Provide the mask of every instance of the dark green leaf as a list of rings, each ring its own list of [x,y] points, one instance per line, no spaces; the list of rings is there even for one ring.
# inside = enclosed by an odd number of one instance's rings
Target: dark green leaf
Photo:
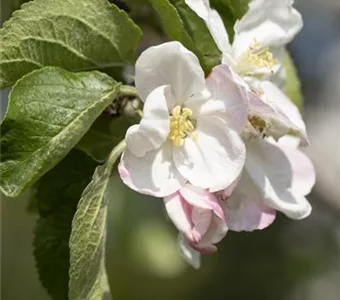
[[[231,5],[232,9],[234,13],[234,17],[237,21],[237,19],[241,19],[248,10],[248,8],[249,2],[252,0],[228,0]],[[219,0],[217,1],[223,2],[223,0]]]
[[[211,6],[215,9],[217,10],[221,17],[227,30],[229,37],[231,41],[234,34],[234,30],[233,28],[235,23],[237,19],[232,2],[232,0],[224,0],[226,1],[220,0],[211,0]]]
[[[113,118],[108,115],[102,115],[93,124],[90,129],[80,141],[77,145],[77,148],[82,150],[90,156],[95,160],[99,162],[103,162],[107,157],[110,153],[114,146],[118,144],[125,136],[127,130],[132,124],[132,122],[124,116],[121,116]]]
[[[250,0],[210,0],[211,4],[212,7],[218,11],[223,21],[228,32],[230,41],[234,40],[233,39],[234,33],[234,25],[237,20],[242,18],[243,16],[247,11]]]
[[[56,165],[76,144],[87,131],[95,120],[112,101],[119,90],[119,85],[111,78],[104,74],[98,72],[74,73],[52,67],[46,67],[28,74],[18,82],[11,91],[8,109],[1,128],[1,162],[0,166],[1,176],[1,189],[8,196],[14,197],[18,195],[45,173]]]
[[[102,299],[104,295],[109,294],[108,282],[106,276],[104,258],[105,260],[105,251],[107,204],[108,198],[114,194],[113,190],[109,191],[107,190],[114,187],[110,183],[113,166],[125,147],[125,142],[123,141],[114,148],[105,164],[97,167],[93,176],[92,180],[83,192],[82,196],[72,223],[72,230],[69,244],[70,248],[69,295],[69,300],[96,300]]]
[[[72,71],[99,69],[114,67],[133,60],[135,49],[141,37],[141,31],[132,21],[125,12],[105,0],[36,0],[22,5],[21,9],[15,12],[10,20],[6,22],[0,32],[0,42],[1,46],[0,55],[1,67],[0,80],[0,86],[4,87],[13,84],[24,75],[35,69],[45,66],[58,66]]]
[[[193,41],[197,50],[198,56],[200,57],[207,75],[209,74],[212,68],[220,63],[221,57],[221,53],[217,47],[212,37],[203,20],[199,17],[186,5],[184,0],[171,0],[177,9],[184,23],[186,29]]]
[[[196,15],[184,2],[183,0],[171,0],[172,2],[165,0],[149,0],[159,16],[165,31],[172,39],[179,41],[188,49],[195,53],[199,59],[203,69],[207,76],[213,67],[220,63],[221,55],[203,20]]]
[[[71,223],[76,210],[77,204],[85,187],[90,181],[96,165],[93,161],[82,152],[78,150],[72,150],[54,169],[44,175],[39,181],[36,186],[34,198],[38,209],[39,217],[35,229],[35,233],[33,245],[36,264],[40,280],[53,299],[58,300],[68,299],[69,265],[69,248],[68,244],[71,231]]]

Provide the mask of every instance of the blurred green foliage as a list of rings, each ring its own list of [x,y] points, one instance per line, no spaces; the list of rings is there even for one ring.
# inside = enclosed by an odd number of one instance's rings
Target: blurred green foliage
[[[284,67],[286,72],[286,76],[285,93],[287,94],[288,98],[292,100],[294,104],[298,107],[300,111],[303,109],[303,98],[301,89],[301,85],[297,71],[293,60],[291,56],[288,51],[285,54]]]
[[[280,215],[273,225],[266,230],[249,233],[237,233],[229,232],[223,242],[218,245],[219,250],[216,254],[202,257],[202,268],[198,271],[193,270],[181,259],[177,250],[177,233],[173,225],[166,220],[162,200],[137,194],[122,184],[117,175],[111,185],[115,186],[116,200],[109,203],[109,215],[107,259],[107,268],[112,292],[116,299],[131,300],[146,300],[155,299],[174,300],[197,300],[209,298],[216,300],[237,299],[287,300],[294,289],[305,284],[311,279],[331,269],[336,270],[340,251],[335,232],[332,227],[339,219],[339,214],[329,212],[329,208],[320,206],[313,200],[315,214],[324,214],[328,221],[313,218],[295,222]],[[24,211],[28,195],[18,199],[2,199],[2,282],[1,300],[25,299],[44,300],[50,299],[41,290],[32,258],[31,243],[34,218]],[[14,288],[20,282],[21,289]]]
[[[1,22],[1,26],[3,22],[9,19],[13,11],[14,11],[20,8],[21,5],[30,0],[4,0],[0,2],[1,11],[0,9]]]
[[[68,292],[70,257],[69,242],[72,220],[76,211],[78,202],[84,189],[90,181],[96,165],[93,160],[79,150],[72,150],[56,167],[44,175],[35,187],[33,196],[39,216],[34,231],[34,254],[36,261],[36,265],[40,280],[51,296],[55,299],[67,299]]]

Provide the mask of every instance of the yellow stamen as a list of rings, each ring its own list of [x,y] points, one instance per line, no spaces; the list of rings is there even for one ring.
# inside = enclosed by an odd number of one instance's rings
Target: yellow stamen
[[[269,69],[270,72],[273,72],[273,67],[277,62],[273,55],[270,51],[269,47],[265,47],[263,48],[261,43],[254,39],[248,50],[244,54],[240,56],[236,63],[236,72],[243,76],[248,75],[260,74],[265,71],[260,69]]]
[[[188,108],[182,108],[178,105],[173,108],[172,114],[170,118],[170,130],[169,137],[172,141],[175,146],[181,146],[184,144],[184,140],[187,136],[191,136],[195,140],[197,140],[197,134],[193,132],[195,128],[192,122],[189,118],[193,115],[192,111]]]

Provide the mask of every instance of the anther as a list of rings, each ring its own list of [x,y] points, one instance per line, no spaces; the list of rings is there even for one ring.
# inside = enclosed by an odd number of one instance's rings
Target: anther
[[[194,132],[195,128],[193,124],[189,119],[192,115],[192,111],[188,108],[183,108],[183,109],[179,106],[175,106],[172,112],[172,114],[170,118],[170,130],[169,137],[172,141],[175,146],[182,146],[184,143],[184,139],[188,136],[190,136],[197,140],[197,136],[196,134],[194,138]]]

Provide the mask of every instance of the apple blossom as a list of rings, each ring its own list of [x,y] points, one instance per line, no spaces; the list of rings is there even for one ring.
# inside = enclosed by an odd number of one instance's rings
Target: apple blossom
[[[310,213],[311,207],[304,197],[307,193],[299,193],[293,188],[296,176],[300,171],[295,168],[292,162],[292,157],[299,155],[305,158],[301,169],[308,169],[309,173],[304,173],[309,190],[313,186],[312,179],[315,175],[312,164],[300,151],[295,148],[291,151],[294,155],[286,155],[282,148],[280,140],[278,144],[265,137],[272,137],[277,141],[285,135],[293,132],[300,136],[301,146],[309,145],[305,125],[297,108],[276,85],[281,86],[284,79],[282,62],[284,53],[284,46],[293,39],[302,26],[302,20],[300,14],[292,7],[293,1],[289,0],[255,0],[250,2],[248,11],[234,26],[235,34],[233,44],[229,43],[228,36],[222,21],[217,12],[210,8],[208,1],[199,0],[185,1],[200,17],[204,19],[223,55],[222,63],[231,66],[232,70],[240,75],[249,87],[249,106],[248,125],[242,135],[246,145],[247,153],[245,168],[237,188],[231,198],[240,200],[228,200],[229,211],[226,215],[227,222],[231,223],[230,228],[236,230],[246,230],[261,229],[269,225],[275,219],[275,213],[273,209],[283,211],[287,216],[298,219],[305,217]]]
[[[277,210],[283,212],[289,217],[295,219],[301,219],[308,216],[311,211],[311,207],[305,196],[309,194],[315,182],[315,173],[313,165],[308,157],[298,149],[299,139],[292,136],[286,136],[276,142],[272,139],[253,139],[250,143],[246,143],[247,147],[247,156],[244,170],[239,178],[225,190],[213,193],[203,190],[199,190],[190,186],[184,188],[194,192],[188,192],[181,190],[175,194],[165,199],[168,214],[181,233],[179,237],[179,247],[182,257],[195,268],[200,267],[200,253],[212,253],[204,249],[216,250],[215,244],[223,238],[228,230],[237,231],[251,231],[267,228],[275,219]],[[200,210],[200,214],[193,214],[192,210],[200,207],[205,208]],[[197,231],[201,234],[192,234]],[[190,208],[188,213],[186,206]],[[215,221],[209,223],[210,219]]]
[[[243,130],[247,120],[247,101],[243,87],[238,83],[240,79],[226,66],[217,66],[206,82],[202,69],[196,56],[177,42],[169,42],[158,46],[151,47],[144,51],[137,61],[135,78],[137,91],[144,102],[144,113],[140,124],[131,126],[126,133],[127,147],[122,156],[119,168],[120,175],[124,183],[136,191],[158,197],[168,196],[176,192],[188,182],[197,187],[214,191],[226,188],[239,176],[243,167],[245,156],[245,146],[239,135]],[[220,90],[220,82],[224,83]]]
[[[272,74],[282,67],[282,63],[284,52],[284,46],[291,41],[294,37],[302,28],[302,19],[300,14],[292,7],[294,1],[290,0],[254,0],[249,3],[249,8],[245,15],[234,24],[234,39],[232,45],[229,41],[228,35],[221,18],[217,12],[209,7],[209,0],[185,0],[186,4],[202,18],[206,23],[218,47],[223,54],[222,62],[232,67],[234,71],[248,80],[255,80]]]
[[[308,141],[305,126],[297,109],[277,86],[281,86],[284,79],[283,59],[284,55],[284,46],[292,40],[302,27],[302,19],[300,14],[294,9],[292,0],[254,0],[249,3],[249,9],[245,15],[234,24],[234,42],[230,44],[227,32],[221,18],[217,12],[209,7],[209,0],[186,0],[187,4],[205,21],[217,45],[223,54],[222,63],[231,67],[249,86],[251,100],[249,104],[249,117],[260,129],[264,123],[267,131],[262,134],[273,136],[276,140],[287,133],[296,132],[301,138],[302,145],[308,145]]]
[[[312,162],[303,152],[298,149],[299,139],[292,136],[285,136],[276,142],[272,139],[254,139],[246,143],[247,149],[247,154],[245,167],[240,180],[236,188],[233,193],[223,196],[226,201],[226,205],[225,214],[227,223],[230,230],[239,231],[243,230],[250,231],[257,229],[263,229],[272,223],[275,218],[275,210],[281,211],[289,217],[295,219],[301,219],[307,217],[311,211],[311,206],[305,197],[311,190],[315,182],[315,173]]]

